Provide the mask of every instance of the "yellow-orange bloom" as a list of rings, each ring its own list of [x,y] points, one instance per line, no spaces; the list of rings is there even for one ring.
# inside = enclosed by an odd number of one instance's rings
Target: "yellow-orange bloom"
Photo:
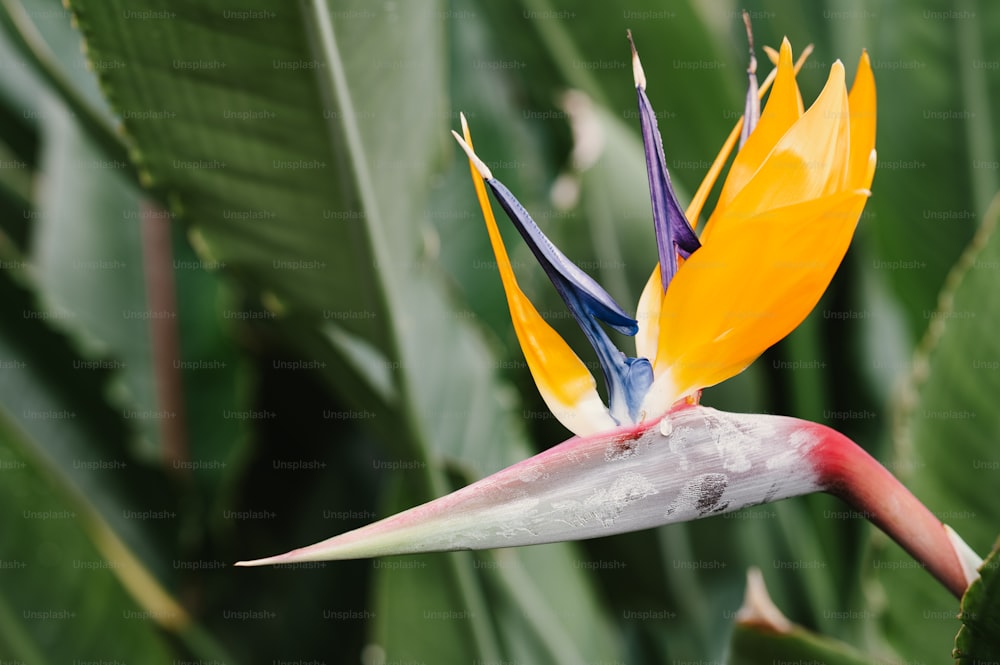
[[[844,256],[868,196],[875,168],[875,88],[868,55],[863,53],[851,92],[846,90],[843,65],[838,61],[832,66],[828,81],[814,104],[805,113],[794,77],[791,46],[786,39],[781,46],[774,88],[753,132],[734,160],[716,206],[700,238],[702,246],[681,268],[662,297],[654,371],[657,377],[645,403],[651,412],[661,412],[677,399],[739,373],[759,355],[794,329],[816,305]]]
[[[472,152],[470,135],[463,119],[464,138],[457,136],[469,155],[474,181],[500,270],[517,334],[536,383],[554,415],[578,435],[660,417],[681,399],[696,400],[699,391],[741,372],[759,355],[794,329],[816,305],[844,256],[868,196],[875,168],[875,86],[867,53],[862,55],[851,92],[846,89],[844,67],[839,61],[833,64],[825,88],[806,111],[796,83],[791,47],[786,39],[781,45],[772,90],[758,121],[735,157],[715,207],[699,239],[691,232],[740,128],[734,130],[685,214],[681,212],[670,185],[654,115],[645,94],[645,76],[635,54],[634,65],[660,259],[641,296],[635,321],[623,313],[604,291],[565,258],[544,236],[515,198]],[[590,372],[560,336],[543,320],[518,287],[486,196],[488,185],[543,265],[598,353],[609,388],[610,410],[603,405]],[[613,349],[597,319],[636,337],[636,358],[629,358]]]

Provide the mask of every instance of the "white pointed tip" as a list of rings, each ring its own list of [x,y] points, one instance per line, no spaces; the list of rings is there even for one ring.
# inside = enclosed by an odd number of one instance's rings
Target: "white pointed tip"
[[[632,55],[632,65],[634,81],[637,88],[644,90],[646,89],[646,78],[630,30],[628,30],[627,34],[631,49]]]
[[[980,577],[978,570],[982,565],[983,561],[967,543],[949,526],[944,524],[944,528],[949,539],[954,549],[966,579],[967,586]]]
[[[285,554],[252,560],[238,561],[233,564],[234,567],[256,567],[276,564],[285,562],[284,560],[286,556]]]
[[[870,152],[865,175],[865,181],[870,184],[872,182],[877,165],[877,151],[873,148]],[[867,194],[870,196],[870,192]]]
[[[490,170],[475,153],[471,147],[466,142],[463,137],[453,130],[452,131],[453,135],[467,155],[470,161],[482,177],[487,180],[493,179],[493,175]]]
[[[744,9],[742,13],[742,17],[744,22],[746,32],[751,63],[751,66],[755,72],[756,64],[756,60],[754,56],[754,42],[751,21],[749,12]]]
[[[774,603],[767,591],[761,570],[756,567],[750,567],[747,572],[747,585],[743,602],[736,615],[736,622],[743,624],[750,624],[766,628],[779,633],[786,633],[791,631],[792,625]]]
[[[469,130],[468,123],[464,112],[460,112],[460,120],[464,136],[465,135],[469,135]]]
[[[637,53],[633,52],[632,64],[633,70],[633,74],[636,87],[645,90],[647,84],[643,68],[639,59]]]
[[[340,542],[331,544],[335,540],[343,540],[338,537],[334,537],[305,547],[299,548],[275,555],[257,559],[234,562],[234,567],[256,567],[286,564],[291,564],[352,558],[349,551],[346,557],[342,555],[343,547],[336,547]],[[368,555],[367,551],[362,551],[359,558]]]

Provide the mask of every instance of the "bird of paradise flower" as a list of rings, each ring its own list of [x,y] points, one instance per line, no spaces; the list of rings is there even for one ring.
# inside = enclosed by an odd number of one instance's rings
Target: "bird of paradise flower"
[[[975,577],[979,558],[882,466],[842,434],[821,425],[781,416],[724,413],[698,404],[701,390],[734,376],[801,323],[818,302],[845,255],[868,197],[876,166],[876,92],[869,57],[862,53],[850,92],[841,61],[834,62],[822,92],[806,110],[794,77],[806,54],[795,64],[788,39],[768,55],[777,65],[758,89],[752,44],[745,109],[688,206],[682,210],[671,184],[655,114],[646,93],[646,78],[630,33],[636,90],[659,260],[643,290],[634,319],[545,236],[526,210],[474,152],[469,127],[462,115],[462,135],[452,132],[466,154],[519,342],[539,391],[554,416],[577,436],[444,497],[366,526],[281,555],[236,564],[248,566],[447,550],[496,548],[603,536],[697,518],[818,491],[830,492],[851,503],[915,557],[958,597]],[[488,188],[536,257],[598,355],[609,401],[605,404],[586,365],[535,308],[519,287],[494,217]],[[737,142],[739,148],[701,235],[694,231],[710,193]],[[636,339],[634,357],[617,350],[602,324]],[[771,89],[763,111],[759,101]]]

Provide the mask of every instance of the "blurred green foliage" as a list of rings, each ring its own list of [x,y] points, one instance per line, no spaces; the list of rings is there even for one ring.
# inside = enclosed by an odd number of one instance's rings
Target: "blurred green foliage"
[[[656,258],[625,32],[630,27],[641,50],[672,176],[686,201],[742,110],[746,43],[737,3],[639,0],[604,8],[561,0],[482,1],[70,0],[1,0],[0,49],[0,659],[28,663],[96,660],[129,662],[562,663],[722,662],[750,564],[760,567],[777,605],[798,624],[861,650],[894,662],[935,662],[950,654],[958,604],[863,520],[829,497],[811,497],[657,530],[576,544],[236,571],[229,563],[313,542],[445,493],[567,437],[537,396],[516,343],[464,161],[447,136],[464,110],[481,154],[557,243],[624,303],[633,303]],[[879,94],[878,171],[854,245],[826,296],[805,324],[740,376],[705,393],[704,402],[723,409],[785,413],[831,424],[869,448],[981,553],[989,547],[1000,523],[996,487],[1000,251],[986,212],[1000,184],[995,120],[1000,99],[999,6],[983,1],[788,3],[747,2],[758,44],[817,47],[799,77],[808,104],[839,57],[852,75],[862,47],[871,54]],[[504,228],[520,280],[541,311],[578,349],[586,348],[511,228]],[[598,147],[588,162],[575,162],[573,123],[585,121]],[[733,657],[748,663],[756,636],[742,632]]]

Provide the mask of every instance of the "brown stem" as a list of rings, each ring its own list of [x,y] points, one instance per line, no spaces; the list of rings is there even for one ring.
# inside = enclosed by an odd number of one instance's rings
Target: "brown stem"
[[[854,507],[895,541],[958,598],[962,597],[968,586],[966,575],[944,525],[894,476],[869,454],[845,436],[829,428],[813,424],[815,434],[820,442],[810,454],[822,484],[828,492],[840,498]]]
[[[155,388],[158,407],[164,417],[160,418],[161,443],[164,463],[169,470],[190,470],[187,440],[182,377],[180,369],[180,347],[172,256],[170,218],[162,208],[144,199],[141,205],[143,253],[148,310],[157,314],[149,317]]]

